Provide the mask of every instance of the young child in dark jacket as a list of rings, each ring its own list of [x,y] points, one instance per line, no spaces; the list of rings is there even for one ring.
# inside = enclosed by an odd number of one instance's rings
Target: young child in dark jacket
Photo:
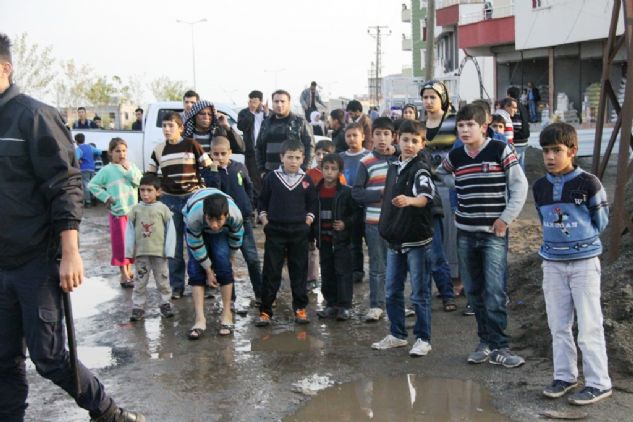
[[[351,188],[341,183],[339,179],[344,167],[343,159],[337,153],[329,153],[323,159],[321,165],[323,178],[317,186],[318,204],[318,210],[313,230],[319,249],[322,282],[321,289],[327,306],[316,314],[321,318],[335,318],[340,321],[349,320],[353,293],[353,287],[351,259],[351,229],[357,206],[353,201],[351,195]]]
[[[372,344],[372,348],[381,350],[407,346],[407,331],[405,327],[404,285],[408,271],[411,281],[411,301],[415,309],[416,321],[413,332],[417,339],[409,353],[412,357],[423,356],[431,351],[431,259],[430,247],[432,240],[432,216],[430,204],[434,195],[435,187],[431,179],[431,169],[421,153],[426,137],[426,129],[418,121],[406,120],[400,126],[399,133],[400,159],[389,166],[381,210],[379,225],[380,234],[389,244],[387,255],[386,278],[386,308],[390,323],[390,334],[380,341]]]
[[[262,299],[259,318],[255,326],[266,326],[271,325],[272,309],[281,281],[281,275],[284,261],[287,257],[295,318],[295,322],[302,324],[309,322],[306,310],[308,304],[307,283],[308,243],[310,228],[315,216],[316,208],[316,192],[312,181],[301,168],[304,158],[304,145],[298,140],[285,140],[281,145],[281,164],[279,168],[268,173],[264,178],[259,200],[260,219],[266,235],[262,284]]]
[[[253,228],[252,215],[253,209],[252,204],[253,186],[247,170],[244,164],[231,160],[232,152],[229,139],[223,136],[215,136],[211,143],[211,155],[215,165],[211,168],[206,181],[208,187],[214,187],[231,196],[242,213],[244,233],[241,251],[247,265],[250,279],[257,304],[261,303],[261,287],[262,283],[261,266],[257,251]],[[235,302],[235,288],[232,295]]]

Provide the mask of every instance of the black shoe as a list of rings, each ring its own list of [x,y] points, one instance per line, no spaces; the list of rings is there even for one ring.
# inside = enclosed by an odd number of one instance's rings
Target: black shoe
[[[350,319],[351,317],[351,313],[349,309],[341,308],[339,308],[337,312],[336,319],[338,321],[346,321]]]
[[[337,315],[337,309],[333,307],[329,306],[328,306],[323,309],[318,311],[317,312],[317,316],[322,319],[333,318]]]
[[[473,309],[470,305],[467,305],[467,306],[462,313],[463,316],[474,316],[475,314],[474,310]]]
[[[174,313],[172,307],[170,303],[163,303],[165,304],[160,305],[160,311],[163,317],[168,318],[174,317]]]
[[[172,294],[171,298],[175,300],[177,300],[183,297],[184,292],[184,288],[175,288],[173,289],[172,290]]]
[[[554,380],[549,386],[545,387],[543,391],[543,395],[550,398],[558,398],[563,396],[569,391],[577,386],[579,384],[576,382],[568,382],[561,380]]]
[[[144,415],[139,412],[134,412],[119,408],[115,404],[108,411],[96,419],[92,419],[93,422],[146,422]]]
[[[142,320],[144,318],[145,312],[143,309],[139,308],[133,308],[132,313],[130,319],[130,321],[134,322]]]

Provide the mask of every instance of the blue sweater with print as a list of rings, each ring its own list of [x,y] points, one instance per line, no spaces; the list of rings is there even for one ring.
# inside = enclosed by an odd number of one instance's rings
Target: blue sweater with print
[[[533,187],[533,193],[540,220],[543,226],[543,243],[540,248],[539,255],[546,260],[560,261],[586,259],[600,255],[602,251],[602,245],[599,235],[606,227],[608,223],[608,204],[605,190],[597,177],[583,170],[579,167],[575,167],[571,172],[560,176],[548,174],[536,181]]]

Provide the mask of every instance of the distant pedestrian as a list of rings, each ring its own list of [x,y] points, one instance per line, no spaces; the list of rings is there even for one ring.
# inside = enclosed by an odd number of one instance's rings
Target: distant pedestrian
[[[82,181],[84,192],[84,206],[89,208],[92,204],[92,199],[91,194],[88,188],[89,181],[94,177],[96,170],[96,160],[101,157],[101,150],[100,150],[91,144],[85,144],[85,135],[82,133],[77,133],[74,137],[77,147],[77,157],[80,165],[80,169],[82,177]]]
[[[96,129],[97,127],[94,121],[87,119],[86,112],[86,108],[82,106],[83,107],[78,107],[77,111],[78,115],[78,119],[73,124],[72,129]]]
[[[317,136],[325,136],[325,126],[321,118],[321,113],[318,111],[313,111],[310,116],[310,124],[312,127],[313,134]]]
[[[371,133],[372,121],[367,115],[363,113],[363,108],[361,103],[357,100],[352,100],[347,104],[346,111],[349,113],[350,123],[357,123],[361,126],[363,134],[363,147],[370,151],[373,149]]]
[[[135,120],[132,124],[132,130],[135,131],[142,131],[143,129],[144,122],[143,118],[144,110],[140,107],[135,110],[135,115],[136,119]]]
[[[528,82],[527,95],[529,114],[529,121],[533,123],[537,122],[539,120],[538,115],[538,103],[541,99],[539,90],[534,85],[532,82]]]
[[[313,111],[318,111],[317,107],[317,103],[324,107],[326,106],[322,101],[319,93],[317,89],[317,83],[314,81],[312,81],[309,88],[304,89],[300,96],[300,103],[304,111],[306,121],[310,121],[310,116]]]
[[[90,181],[89,186],[90,191],[99,201],[104,202],[109,211],[109,220],[112,251],[111,265],[120,267],[120,283],[122,287],[134,287],[133,275],[131,267],[135,259],[128,259],[125,254],[125,235],[128,219],[127,214],[138,201],[137,191],[142,174],[135,164],[127,160],[127,142],[121,138],[113,138],[109,144],[109,154],[111,162],[100,170],[98,174]]]
[[[330,112],[329,119],[329,127],[333,130],[330,136],[335,146],[335,151],[338,153],[346,151],[348,147],[345,141],[345,111],[341,109],[335,109]]]
[[[510,98],[514,99],[517,108],[513,115],[511,114],[514,136],[513,141],[515,150],[521,166],[525,171],[525,155],[528,145],[530,134],[529,113],[525,106],[519,101],[520,93],[519,87],[509,87],[506,92]]]
[[[240,111],[238,114],[237,128],[242,131],[244,143],[245,157],[245,164],[252,182],[254,191],[255,201],[261,189],[261,175],[257,168],[257,164],[255,146],[263,122],[270,114],[268,102],[263,103],[263,92],[256,90],[252,90],[249,94],[248,106]]]

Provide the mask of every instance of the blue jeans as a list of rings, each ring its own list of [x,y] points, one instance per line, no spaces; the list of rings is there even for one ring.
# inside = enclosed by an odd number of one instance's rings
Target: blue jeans
[[[203,233],[203,239],[207,252],[208,256],[211,261],[213,270],[216,276],[217,281],[221,286],[231,284],[234,282],[232,267],[230,259],[230,251],[226,229],[216,233]],[[206,285],[207,281],[206,271],[193,257],[189,248],[187,248],[189,259],[187,265],[187,269],[189,276],[189,285]]]
[[[507,236],[499,237],[492,233],[478,232],[470,232],[458,229],[458,250],[460,271],[469,303],[472,307],[476,317],[479,338],[493,349],[508,347],[509,338],[505,333],[507,321],[505,283],[507,263]]]
[[[402,339],[407,338],[407,332],[405,326],[405,311],[404,286],[408,271],[410,276],[412,293],[411,299],[416,315],[416,321],[413,332],[416,337],[428,342],[431,338],[431,279],[430,275],[431,261],[430,247],[428,245],[409,249],[405,254],[389,248],[387,254],[386,303],[387,314],[390,321],[390,331],[393,336]]]
[[[185,227],[182,211],[188,200],[191,195],[178,196],[162,193],[160,199],[171,211],[176,233],[176,241],[174,258],[170,258],[168,263],[169,269],[169,279],[172,290],[177,289],[184,289],[185,285],[185,273],[184,246],[184,240],[183,239]]]
[[[40,256],[17,268],[8,270],[0,269],[0,420],[11,422],[24,420],[28,388],[25,364],[25,344],[28,349],[30,358],[39,374],[55,383],[73,397],[79,406],[89,411],[91,416],[95,418],[106,412],[113,403],[100,382],[89,370],[79,363],[79,391],[76,391],[67,349],[63,317],[62,292],[59,286],[59,270],[57,262],[48,260],[45,256]]]
[[[386,241],[380,236],[377,224],[365,224],[365,236],[367,243],[369,259],[369,272],[370,308],[377,308],[384,309],[385,305],[385,277],[388,245]]]
[[[444,255],[443,246],[443,222],[441,216],[433,216],[433,237],[431,245],[431,270],[433,279],[443,301],[454,298],[454,290],[452,282],[450,268]]]
[[[537,107],[536,101],[530,100],[528,101],[529,117],[529,121],[532,122],[538,122]]]
[[[249,276],[254,293],[257,298],[261,298],[262,280],[261,266],[256,245],[252,224],[249,217],[245,217],[243,224],[244,231],[243,240],[241,251],[247,264]]]
[[[89,204],[91,203],[91,199],[92,197],[90,192],[88,188],[88,185],[91,180],[94,176],[95,172],[94,170],[81,170],[81,174],[83,191],[84,199],[84,203]]]
[[[529,144],[525,144],[523,145],[516,145],[514,146],[516,155],[520,165],[523,170],[525,170],[525,153],[527,149],[528,145]]]

